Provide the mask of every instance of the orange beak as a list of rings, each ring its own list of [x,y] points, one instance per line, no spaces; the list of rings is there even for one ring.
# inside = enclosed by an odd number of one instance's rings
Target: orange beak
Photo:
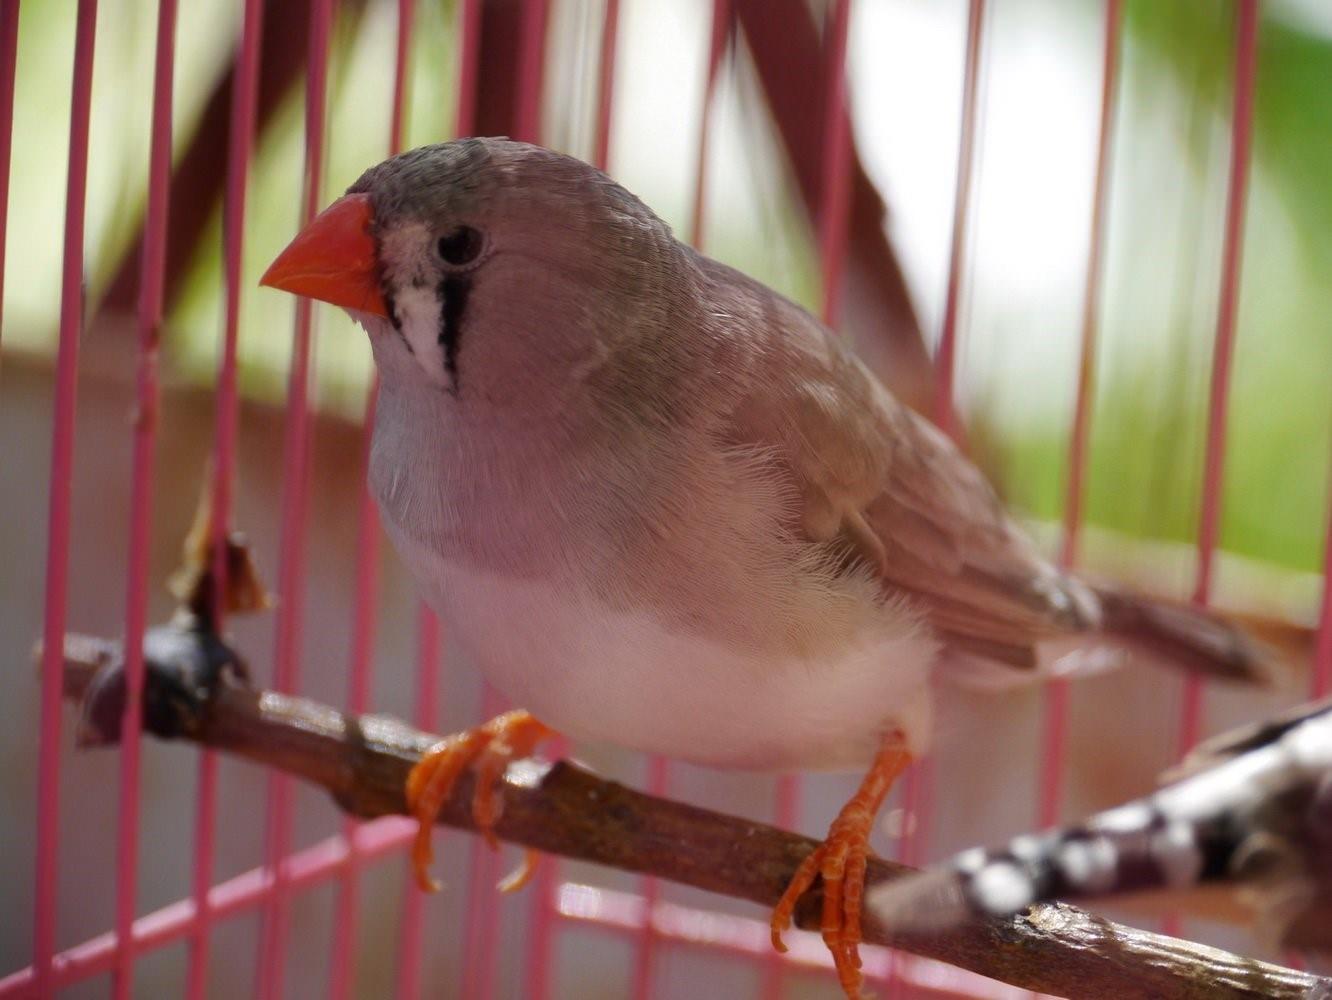
[[[308,224],[277,257],[261,278],[260,284],[352,309],[387,317],[389,313],[380,290],[374,241],[370,233],[373,211],[368,194],[359,193],[347,195],[335,201]]]

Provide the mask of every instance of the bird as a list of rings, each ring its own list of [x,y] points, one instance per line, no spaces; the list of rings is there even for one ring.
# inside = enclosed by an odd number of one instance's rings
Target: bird
[[[386,532],[422,593],[493,685],[522,708],[441,742],[411,772],[406,795],[421,826],[413,857],[427,887],[432,818],[457,777],[468,766],[478,775],[474,814],[482,831],[495,822],[494,781],[552,731],[714,767],[771,771],[863,769],[865,778],[820,845],[800,866],[770,919],[776,948],[803,892],[823,879],[822,931],[847,996],[858,996],[862,895],[871,823],[895,779],[929,745],[935,685],[977,671],[1021,684],[1135,647],[1206,673],[1245,680],[1270,676],[1270,656],[1239,628],[1206,612],[1096,585],[1053,567],[1009,516],[986,479],[943,432],[896,400],[832,330],[774,290],[684,244],[647,205],[594,166],[540,146],[494,137],[460,139],[403,152],[371,168],[299,232],[263,275],[262,284],[343,307],[366,331],[379,377],[368,477]]]
[[[1036,903],[1062,899],[1126,903],[1191,911],[1252,924],[1274,950],[1280,943],[1332,955],[1328,917],[1332,912],[1332,699],[1324,699],[1221,734],[1197,746],[1183,762],[1162,776],[1165,785],[1152,794],[1097,813],[1075,826],[1018,836],[999,849],[972,848],[928,870],[875,887],[867,897],[868,906],[891,933],[937,933],[973,919],[1011,916]]]

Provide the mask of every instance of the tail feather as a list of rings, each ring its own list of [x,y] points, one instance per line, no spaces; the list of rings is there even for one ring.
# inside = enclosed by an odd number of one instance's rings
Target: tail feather
[[[1251,621],[1242,626],[1229,617],[1192,605],[1130,594],[1111,588],[1098,588],[1102,609],[1102,626],[1105,631],[1121,638],[1128,644],[1161,655],[1171,664],[1212,677],[1273,687],[1281,686],[1288,676],[1281,666],[1289,649],[1281,650],[1269,640],[1278,633],[1265,634],[1260,641]],[[1299,631],[1297,626],[1285,626],[1283,646],[1297,642],[1289,637]]]

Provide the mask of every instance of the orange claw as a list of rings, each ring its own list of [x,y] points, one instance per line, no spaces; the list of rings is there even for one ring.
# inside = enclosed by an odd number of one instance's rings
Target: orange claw
[[[524,853],[523,860],[517,868],[498,883],[497,887],[501,893],[510,893],[519,891],[530,882],[536,871],[539,854],[535,850],[527,849]]]
[[[502,800],[496,787],[510,762],[530,755],[540,741],[555,734],[523,709],[501,714],[481,726],[447,737],[429,749],[408,775],[405,792],[408,808],[419,824],[412,851],[412,859],[418,885],[425,891],[438,891],[441,885],[428,874],[433,856],[431,836],[435,820],[458,778],[471,765],[476,775],[472,806],[474,823],[493,849],[499,848],[493,829],[500,815]],[[529,849],[520,868],[500,882],[501,892],[517,891],[529,881],[535,868],[537,854]]]
[[[859,1000],[863,980],[858,947],[861,939],[861,909],[870,833],[874,818],[893,784],[912,761],[900,732],[888,734],[858,790],[831,825],[827,839],[801,862],[773,912],[770,925],[773,946],[780,952],[786,951],[781,934],[790,927],[797,902],[819,874],[823,882],[822,936],[832,955],[840,984],[848,999]]]

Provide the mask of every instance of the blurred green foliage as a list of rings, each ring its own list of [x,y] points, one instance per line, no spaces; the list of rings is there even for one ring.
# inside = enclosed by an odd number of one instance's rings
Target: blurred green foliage
[[[1233,75],[1233,4],[1227,0],[1180,3],[1133,0],[1126,4],[1126,38],[1114,173],[1106,289],[1102,307],[1086,510],[1088,522],[1136,536],[1188,543],[1196,537],[1221,257],[1220,222],[1225,203]],[[1254,156],[1241,275],[1240,309],[1232,373],[1220,544],[1229,551],[1307,571],[1321,568],[1332,436],[1332,37],[1305,31],[1267,10],[1261,26],[1254,128]],[[1040,519],[1058,519],[1062,513],[1067,426],[1052,422],[1047,429],[994,441],[1006,491],[1014,503]],[[1186,100],[1172,152],[1193,182],[1175,189],[1153,167],[1135,173],[1135,160],[1150,159],[1161,138],[1154,125],[1140,123],[1144,110],[1181,96]],[[1169,256],[1164,260],[1147,249],[1142,234],[1169,231]],[[1167,297],[1142,303],[1143,290],[1162,284],[1161,268],[1169,268]]]

